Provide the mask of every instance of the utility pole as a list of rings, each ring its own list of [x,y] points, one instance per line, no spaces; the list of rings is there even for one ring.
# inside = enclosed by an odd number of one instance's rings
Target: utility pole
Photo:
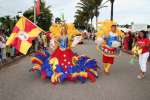
[[[116,0],[110,0],[111,4],[111,18],[109,19],[113,20],[114,7],[114,1]]]
[[[36,25],[36,0],[34,0],[34,22]]]

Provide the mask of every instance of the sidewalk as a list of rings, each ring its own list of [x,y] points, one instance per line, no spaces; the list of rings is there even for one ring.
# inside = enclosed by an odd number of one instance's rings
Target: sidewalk
[[[13,58],[7,58],[5,63],[0,62],[0,69],[4,67],[6,67],[18,61],[18,60],[22,60],[20,59],[24,57],[22,54],[21,56],[17,56]]]

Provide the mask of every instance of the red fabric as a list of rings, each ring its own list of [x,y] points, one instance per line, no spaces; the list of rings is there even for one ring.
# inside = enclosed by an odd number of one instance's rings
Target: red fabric
[[[95,76],[90,73],[88,73],[88,78],[89,78],[91,82],[95,82],[96,81]]]
[[[25,34],[29,34],[29,31],[30,33],[33,29],[37,28],[37,26],[27,19],[26,18],[25,22],[22,22],[22,24],[26,25],[24,26],[24,30],[21,30],[19,26],[15,26],[13,29],[13,32],[11,33],[16,34],[17,32],[17,34],[21,31],[23,31],[27,33]],[[17,38],[14,38],[13,42],[10,44],[13,46],[19,51],[20,51],[20,47],[22,42],[23,42],[19,37],[15,37]],[[32,44],[32,40],[36,37],[29,37],[27,41]]]
[[[52,34],[50,32],[46,32],[45,34],[50,41],[51,37],[50,35]]]
[[[144,39],[138,39],[137,44],[138,42],[138,45],[146,46],[142,48],[142,54],[148,52],[149,52],[149,47],[145,45],[147,45],[150,44],[150,40],[146,38]]]
[[[13,33],[17,33],[21,30],[16,26],[14,26],[12,34]]]
[[[21,42],[22,42],[21,39],[20,40],[17,36],[12,43],[11,45],[15,47],[18,51],[20,50]]]
[[[40,14],[40,0],[37,0],[36,3],[36,16],[39,16]]]
[[[61,65],[65,71],[66,70],[67,70],[66,66],[73,66],[72,59],[72,57],[76,56],[75,55],[72,51],[71,49],[67,49],[63,51],[59,48],[57,48],[51,56],[51,58],[55,58],[55,56],[58,60],[59,61],[59,65]]]
[[[25,27],[24,31],[28,33],[32,31],[34,29],[38,27],[33,23],[28,20],[26,20],[25,22],[25,26],[24,29]]]
[[[114,63],[114,57],[110,57],[103,55],[103,63],[107,63],[112,64]]]
[[[128,50],[129,42],[129,38],[127,37],[125,38],[124,38],[123,42],[123,46],[125,50]]]
[[[116,49],[117,48],[114,48],[110,47],[112,48],[105,46],[101,47],[103,48],[103,51],[102,52],[106,55],[110,55],[108,54],[115,55]]]

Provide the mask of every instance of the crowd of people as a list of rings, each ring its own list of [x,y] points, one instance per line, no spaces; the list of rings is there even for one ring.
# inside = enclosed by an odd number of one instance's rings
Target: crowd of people
[[[123,50],[127,51],[131,51],[132,49],[139,37],[138,34],[138,32],[135,33],[134,31],[134,33],[130,31],[128,32],[124,32],[125,34],[125,36],[122,43],[123,45]],[[142,31],[146,34],[146,37],[150,39],[150,32],[146,31]]]
[[[121,31],[124,33],[124,36],[120,38],[121,45],[120,47],[122,50],[123,51],[130,54],[134,56],[136,55],[136,58],[138,58],[139,66],[139,75],[136,77],[139,79],[143,79],[145,76],[145,74],[147,70],[147,63],[149,59],[150,61],[150,31],[146,31],[142,30],[141,31],[135,32],[127,31],[129,32],[125,32]],[[83,34],[86,34],[87,39],[90,39],[95,40],[95,35],[97,35],[97,33],[86,32]],[[112,61],[113,63],[113,58],[112,56],[111,58],[109,54],[109,58],[107,56],[107,60],[105,56],[103,56],[104,64],[105,65],[105,61],[110,61],[108,62]],[[106,66],[104,66],[104,71],[105,69],[109,69],[110,68],[105,68]],[[105,72],[110,72],[106,70]],[[105,50],[106,48],[101,49],[103,50],[103,49]],[[139,54],[134,54],[134,53],[138,53]],[[105,52],[101,53],[104,54],[104,53]]]
[[[1,63],[5,63],[8,56],[9,57],[14,57],[15,55],[15,48],[10,46],[6,46],[7,35],[5,30],[3,29],[1,29],[0,32],[0,59]]]
[[[131,53],[133,52],[133,48],[135,48],[135,46],[139,47],[138,53],[139,52],[138,56],[140,69],[140,73],[137,77],[137,78],[142,79],[145,77],[145,73],[147,70],[147,62],[150,57],[150,48],[149,50],[150,46],[150,41],[149,43],[150,39],[150,32],[146,31],[142,31],[138,32],[134,34],[133,34],[130,32],[129,32],[125,34],[125,38],[123,40],[123,50],[127,52],[130,51],[128,52],[132,51]]]
[[[150,59],[150,55],[149,44],[148,44],[145,46],[143,46],[144,43],[147,44],[150,38],[150,32],[146,31],[142,31],[135,33],[128,31],[130,32],[124,32],[125,35],[124,36],[120,41],[122,41],[122,45],[121,46],[122,50],[128,53],[131,53],[132,55],[132,49],[133,49],[135,45],[137,45],[139,46],[141,50],[141,54],[138,55],[140,68],[140,73],[138,77],[139,78],[143,78],[147,68],[146,69],[146,64],[148,60],[149,57]],[[14,57],[22,55],[21,53],[14,48],[16,47],[8,46],[6,44],[7,39],[9,36],[8,32],[3,29],[1,29],[0,32],[0,63],[6,63],[6,62],[8,58],[12,58],[13,59]],[[50,45],[50,33],[48,33],[48,35],[44,33],[42,33],[34,40],[33,41],[32,46],[29,51],[28,53],[36,52],[40,49],[46,50]],[[95,40],[96,38],[96,34],[91,32],[83,32],[82,36],[86,39],[90,39]]]

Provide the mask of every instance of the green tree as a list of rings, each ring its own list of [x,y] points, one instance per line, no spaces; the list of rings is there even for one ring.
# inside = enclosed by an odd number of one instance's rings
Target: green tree
[[[38,26],[42,28],[43,30],[48,31],[51,24],[51,22],[53,14],[51,13],[50,6],[46,6],[45,2],[42,0],[41,3],[41,7],[40,8],[41,12],[40,15],[36,17],[36,21]],[[26,11],[25,11],[23,15],[32,21],[34,21],[34,7],[31,7],[31,8]]]
[[[3,16],[5,17],[0,17],[1,27],[0,28],[5,30],[10,34],[16,22],[16,21],[15,17],[11,18],[10,16]]]
[[[91,27],[92,25],[92,21],[95,15],[96,19],[96,23],[99,15],[99,10],[101,7],[100,6],[103,0],[80,0],[80,2],[78,4],[76,13],[75,18],[76,18],[75,21],[76,25],[78,23],[82,23],[87,24],[85,23],[89,22],[90,19],[91,22]],[[84,21],[83,19],[84,17]],[[82,18],[82,22],[81,20]]]

